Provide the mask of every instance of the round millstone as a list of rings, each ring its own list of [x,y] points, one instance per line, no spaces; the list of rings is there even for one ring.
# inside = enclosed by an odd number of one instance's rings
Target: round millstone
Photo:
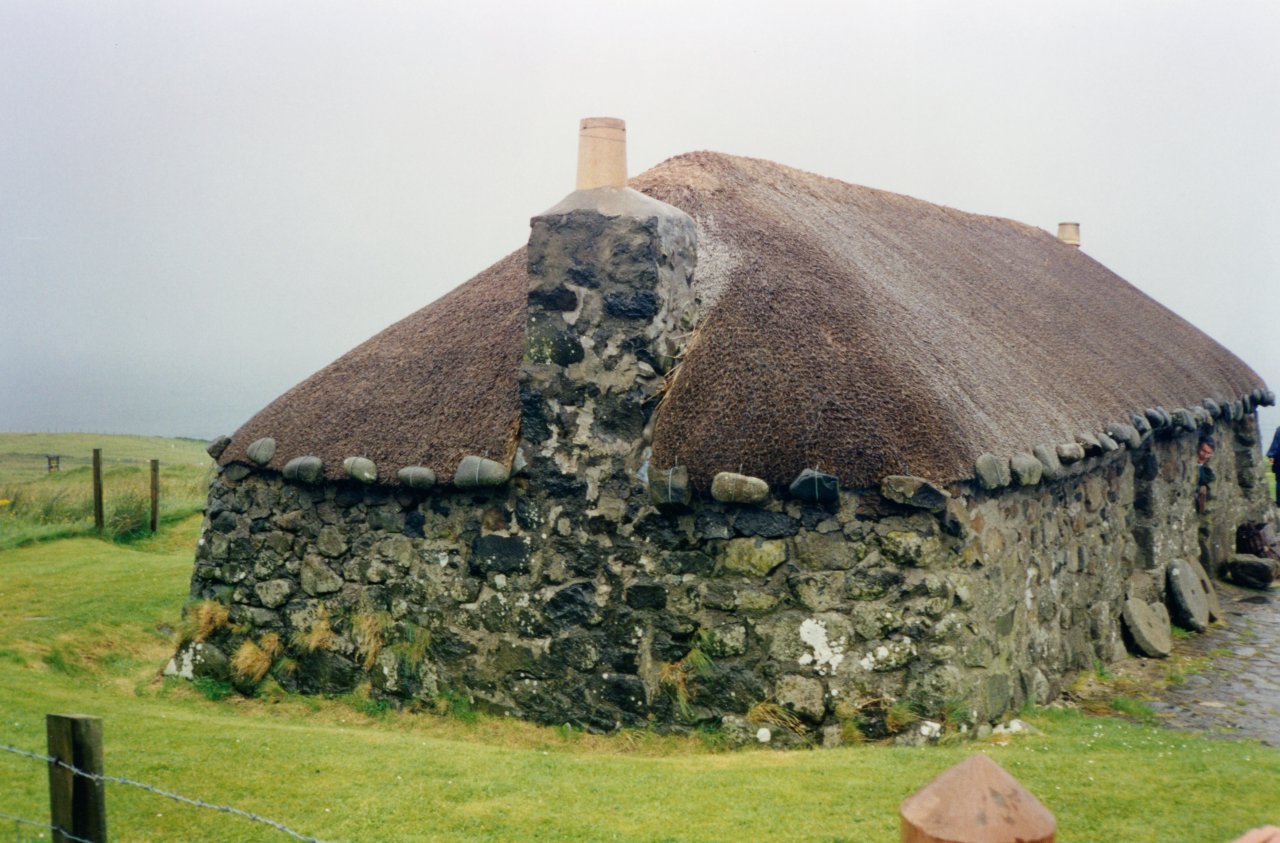
[[[288,461],[283,468],[283,474],[285,479],[290,481],[311,484],[320,483],[323,479],[323,464],[321,458],[313,455],[308,455],[295,458]]]
[[[456,488],[477,488],[497,486],[506,482],[509,477],[509,471],[505,465],[496,461],[475,455],[467,455],[461,461],[455,473],[453,483]]]
[[[377,469],[374,462],[364,457],[349,457],[343,460],[343,467],[348,476],[357,481],[368,484],[377,481]]]
[[[397,471],[397,478],[401,484],[410,488],[423,490],[432,488],[437,482],[436,473],[432,469],[422,466],[407,466]]]
[[[1164,606],[1158,603],[1149,604],[1135,597],[1130,597],[1125,601],[1122,613],[1122,619],[1141,655],[1159,658],[1168,657],[1172,647],[1172,638],[1168,613]]]
[[[1186,562],[1201,585],[1206,595],[1208,606],[1209,621],[1214,622],[1223,618],[1223,612],[1219,598],[1212,580],[1199,561],[1193,558],[1188,558]]]
[[[265,465],[271,461],[275,454],[276,448],[276,441],[270,437],[263,437],[250,444],[246,450],[246,454],[251,460],[259,465]]]
[[[1180,559],[1172,561],[1167,570],[1167,579],[1171,609],[1174,621],[1185,628],[1200,632],[1207,630],[1209,619],[1208,599],[1198,577],[1185,560]]]
[[[721,502],[755,504],[768,500],[769,495],[769,487],[766,481],[759,478],[731,472],[718,472],[713,479],[711,490],[712,497]]]

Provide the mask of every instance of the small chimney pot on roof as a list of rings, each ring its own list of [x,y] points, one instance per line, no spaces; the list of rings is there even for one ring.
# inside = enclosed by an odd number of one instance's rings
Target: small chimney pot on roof
[[[1074,247],[1079,248],[1080,244],[1080,224],[1076,222],[1059,222],[1058,239],[1063,243]]]
[[[627,180],[626,155],[626,134],[625,123],[622,119],[603,117],[591,117],[580,120],[579,148],[576,190],[586,190],[602,187],[625,187]]]

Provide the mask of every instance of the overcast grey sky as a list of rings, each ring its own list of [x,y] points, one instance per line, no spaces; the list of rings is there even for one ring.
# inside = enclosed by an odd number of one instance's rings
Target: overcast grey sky
[[[278,394],[380,329],[446,292],[526,241],[528,219],[573,189],[578,118],[600,115],[627,119],[632,173],[677,154],[702,148],[753,156],[971,211],[1009,217],[1054,231],[1060,220],[1079,220],[1085,251],[1222,342],[1277,388],[1280,376],[1280,6],[1272,2],[694,2],[148,2],[0,0],[0,430],[81,430],[209,437],[232,431]],[[1268,436],[1280,413],[1263,417]]]

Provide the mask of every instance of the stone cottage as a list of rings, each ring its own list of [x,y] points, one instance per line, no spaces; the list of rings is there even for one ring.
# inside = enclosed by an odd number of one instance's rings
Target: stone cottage
[[[1166,606],[1201,624],[1208,570],[1230,553],[1237,524],[1270,518],[1254,407],[1275,401],[1258,376],[1227,350],[1079,250],[1078,229],[1066,224],[1061,238],[1011,220],[979,216],[761,161],[704,151],[675,157],[628,181],[622,121],[583,120],[577,190],[532,221],[528,245],[319,370],[210,448],[217,461],[191,586],[193,605],[217,618],[181,646],[177,668],[229,676],[247,691],[268,671],[289,689],[336,693],[367,683],[374,695],[407,702],[449,699],[542,722],[591,728],[763,723],[785,733],[885,736],[920,716],[950,727],[989,721],[1025,702],[1052,700],[1077,671],[1134,649],[1158,652],[1170,626]],[[1197,512],[1197,441],[1216,438],[1208,503]]]

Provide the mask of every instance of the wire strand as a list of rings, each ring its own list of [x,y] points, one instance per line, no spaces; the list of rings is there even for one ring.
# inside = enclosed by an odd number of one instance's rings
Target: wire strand
[[[312,843],[326,843],[320,839],[300,833],[277,821],[231,806],[211,803],[201,799],[188,797],[147,784],[123,777],[92,773],[81,770],[70,764],[50,756],[0,744],[0,751],[6,752],[54,764],[71,771],[74,775],[98,782],[109,782],[135,788],[195,807],[212,810],[237,816],[269,826],[296,839]]]

